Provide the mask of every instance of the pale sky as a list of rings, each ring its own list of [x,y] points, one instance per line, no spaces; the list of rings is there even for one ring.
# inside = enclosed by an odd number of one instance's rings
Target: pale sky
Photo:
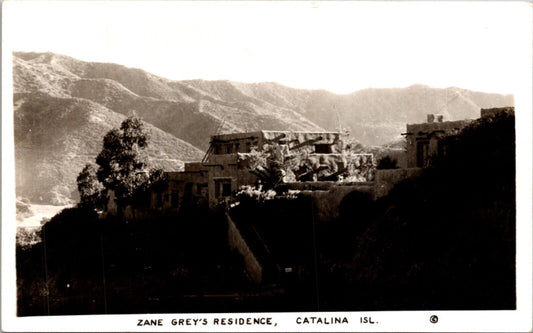
[[[172,1],[150,2],[103,1],[99,2],[65,1],[8,1],[3,3],[4,44],[19,51],[50,51],[89,61],[110,62],[138,68],[174,80],[197,79],[223,79],[247,82],[273,81],[296,88],[324,89],[339,93],[346,93],[369,87],[403,87],[418,83],[436,87],[454,86],[486,92],[513,93],[517,87],[516,78],[524,69],[524,51],[531,47],[531,11],[528,3],[460,2],[303,2],[204,2]]]

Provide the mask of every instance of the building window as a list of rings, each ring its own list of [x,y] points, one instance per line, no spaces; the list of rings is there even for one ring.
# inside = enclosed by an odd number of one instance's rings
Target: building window
[[[225,148],[226,148],[226,154],[231,154],[232,152],[232,144],[227,144]]]
[[[428,166],[429,160],[428,161],[429,149],[429,141],[425,140],[423,141],[418,141],[417,144],[417,167],[422,168]]]
[[[239,143],[235,143],[234,150],[235,148],[235,152],[239,152],[240,146],[240,144]]]
[[[216,198],[220,197],[224,197],[231,196],[231,189],[232,191],[231,184],[231,178],[227,178],[229,179],[216,179],[215,182],[215,196]]]
[[[179,192],[175,190],[171,192],[171,206],[175,208],[178,207],[179,201]]]
[[[203,197],[207,197],[208,195],[208,185],[205,183],[200,183],[202,184],[197,184],[197,195]]]
[[[189,182],[185,184],[184,195],[184,196],[188,198],[192,196],[193,188],[193,183],[191,182]]]
[[[222,145],[218,144],[215,144],[214,147],[214,152],[217,156],[218,155],[222,154]]]
[[[320,154],[328,154],[332,153],[332,149],[330,144],[315,144],[315,153]]]
[[[231,196],[231,183],[223,183],[222,186],[222,196]]]
[[[441,157],[446,156],[447,154],[447,148],[446,144],[442,141],[438,141],[437,146],[438,152],[438,156]]]

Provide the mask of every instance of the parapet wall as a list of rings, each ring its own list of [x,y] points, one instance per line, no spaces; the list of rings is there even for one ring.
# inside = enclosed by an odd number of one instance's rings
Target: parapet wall
[[[502,108],[497,108],[481,109],[481,118],[488,118],[493,117],[500,114],[513,114],[514,112],[514,107],[500,107]]]
[[[380,198],[387,195],[392,188],[398,183],[405,179],[411,178],[419,175],[423,172],[421,168],[409,168],[407,169],[396,169],[376,170],[375,176],[374,197],[376,199]]]
[[[302,191],[300,195],[311,197],[313,201],[314,215],[319,221],[317,222],[330,221],[338,216],[339,212],[339,208],[343,199],[350,193],[355,192],[359,192],[365,194],[370,198],[374,198],[374,182],[356,182],[350,183],[328,182],[295,182],[293,183],[287,183],[287,189]]]
[[[289,190],[310,191],[317,191],[346,190],[363,189],[367,190],[373,186],[373,182],[343,182],[321,181],[317,181],[313,182],[290,182],[282,184]]]
[[[257,284],[261,284],[262,278],[263,268],[251,250],[234,222],[226,212],[226,217],[228,224],[228,240],[230,248],[237,250],[243,259],[246,270],[250,276]]]

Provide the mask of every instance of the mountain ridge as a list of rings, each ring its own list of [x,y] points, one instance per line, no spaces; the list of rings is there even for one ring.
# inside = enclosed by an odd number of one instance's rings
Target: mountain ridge
[[[15,115],[15,170],[17,195],[26,197],[35,203],[44,203],[62,205],[71,203],[77,200],[76,177],[86,163],[94,163],[96,156],[101,149],[103,135],[113,128],[118,128],[125,117],[89,100],[77,98],[51,97],[45,94],[19,94],[15,97],[18,103]],[[168,171],[182,171],[184,161],[198,160],[203,156],[203,152],[191,145],[166,133],[150,124],[146,124],[146,129],[150,136],[150,143],[146,153],[153,167],[161,167]]]
[[[479,108],[514,105],[512,96],[469,91],[461,88],[433,88],[418,83],[405,88],[368,88],[345,94],[337,94],[324,90],[310,90],[287,87],[275,82],[244,83],[227,80],[190,80],[176,81],[154,75],[144,70],[116,64],[87,62],[54,53],[13,52],[13,74],[17,176],[17,192],[34,200],[44,196],[43,202],[61,202],[75,199],[75,180],[80,163],[87,160],[86,156],[97,154],[101,144],[101,139],[110,126],[117,126],[124,117],[134,114],[141,117],[155,135],[151,159],[158,160],[169,169],[178,169],[183,161],[199,159],[208,146],[211,134],[263,130],[319,131],[348,130],[353,138],[365,145],[377,146],[400,139],[406,123],[424,122],[426,113],[442,113],[447,121],[479,117]],[[29,153],[23,154],[25,145],[35,148],[45,143],[54,149],[55,160],[51,161],[43,156],[37,160]],[[54,164],[59,173],[52,177],[32,173],[28,164],[35,163],[45,169]],[[59,162],[61,156],[72,156],[77,152],[81,154],[70,166]],[[59,144],[68,138],[79,147],[73,148]],[[27,184],[48,184],[40,190]],[[88,126],[93,129],[91,134],[78,129]],[[94,143],[84,144],[79,135]],[[50,117],[57,120],[56,124],[49,124]],[[104,119],[110,123],[94,121],[90,119]],[[41,135],[29,134],[28,128]]]

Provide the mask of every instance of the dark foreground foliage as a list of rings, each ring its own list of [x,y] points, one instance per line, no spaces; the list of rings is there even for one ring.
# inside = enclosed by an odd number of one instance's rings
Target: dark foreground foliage
[[[82,208],[66,209],[44,226],[41,235],[42,242],[29,249],[17,249],[18,299],[18,315],[172,312],[327,311],[373,310],[488,309],[515,309],[515,146],[514,115],[506,115],[476,121],[460,135],[447,140],[447,155],[417,178],[403,181],[385,197],[374,202],[366,193],[353,192],[344,197],[337,218],[321,223],[315,218],[313,200],[308,197],[243,202],[229,212],[267,272],[263,287],[256,287],[245,273],[242,258],[228,247],[227,228],[224,212],[210,212],[192,207],[182,210],[178,216],[158,218],[141,222],[127,222],[113,219],[99,220],[93,210]]]
[[[244,276],[240,257],[227,247],[225,223],[218,214],[195,210],[190,210],[177,216],[141,222],[126,222],[111,219],[98,220],[94,211],[80,208],[66,209],[44,226],[41,235],[43,241],[28,250],[19,249],[17,253],[18,295],[18,315],[46,315],[124,313],[228,311],[226,305],[235,311],[245,311],[246,304],[234,304],[234,291],[248,291],[249,280]]]
[[[376,202],[372,213],[361,220],[371,221],[367,229],[356,237],[355,247],[345,247],[345,251],[353,254],[353,260],[327,276],[338,283],[324,285],[321,291],[328,299],[324,309],[418,309],[514,309],[516,296],[515,285],[515,138],[514,115],[504,114],[493,118],[477,120],[458,136],[448,138],[447,155],[437,162],[434,168],[426,170],[421,177],[403,182],[387,196]],[[349,222],[358,223],[349,216],[353,211],[340,215],[347,229]]]
[[[312,218],[313,204],[301,198],[289,204],[281,202],[248,203],[233,210],[233,216],[243,225],[247,219],[254,218],[253,224],[269,247],[276,261],[280,264],[282,277],[297,277],[298,283],[284,285],[290,295],[294,295],[284,307],[291,311],[402,310],[461,309],[514,309],[516,296],[515,285],[515,143],[514,116],[509,113],[492,118],[477,120],[460,135],[446,139],[447,154],[419,177],[402,182],[386,197],[374,201],[365,193],[353,192],[344,197],[339,208],[339,217],[322,225]],[[283,274],[286,266],[291,266],[296,274]]]

